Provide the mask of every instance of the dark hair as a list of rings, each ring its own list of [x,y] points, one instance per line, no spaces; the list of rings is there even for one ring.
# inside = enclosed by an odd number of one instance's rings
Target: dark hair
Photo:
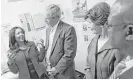
[[[110,7],[107,3],[103,2],[99,2],[101,3],[96,4],[94,7],[89,10],[85,17],[85,21],[88,17],[94,24],[99,25],[104,25],[106,22],[110,13]]]
[[[15,37],[15,33],[16,29],[21,29],[23,32],[25,36],[25,32],[24,29],[23,29],[20,27],[13,27],[9,32],[9,46],[10,50],[13,50],[19,47],[18,43],[17,42]],[[25,39],[24,42],[27,42]]]

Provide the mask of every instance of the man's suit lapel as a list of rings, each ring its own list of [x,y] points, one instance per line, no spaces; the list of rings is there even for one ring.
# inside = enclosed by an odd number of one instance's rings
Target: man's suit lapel
[[[61,31],[62,25],[62,23],[64,22],[60,21],[57,27],[53,40],[51,51],[51,56],[53,53],[53,51],[55,46],[57,42],[58,37]]]

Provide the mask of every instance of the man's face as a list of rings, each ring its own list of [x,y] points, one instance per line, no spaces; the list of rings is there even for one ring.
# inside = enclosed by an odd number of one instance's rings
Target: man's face
[[[110,15],[108,19],[108,25],[111,26],[110,35],[110,39],[111,45],[115,48],[119,49],[119,51],[123,54],[133,55],[133,9],[132,11],[133,5],[133,0],[119,0],[112,6]]]
[[[109,17],[109,22],[110,22],[109,25],[112,26],[110,32],[110,41],[113,48],[116,48],[120,50],[121,52],[121,54],[128,55],[126,54],[131,55],[133,55],[132,52],[133,54],[133,35],[129,35],[129,32],[132,30],[128,30],[132,27],[128,28],[130,27],[127,27],[131,25],[126,26],[128,25],[120,24],[115,25],[112,23],[111,25],[110,23],[114,21],[116,21],[113,17]],[[133,33],[133,30],[132,31]]]
[[[108,23],[110,27],[111,25],[111,30],[109,31],[110,35],[111,44],[114,48],[123,49],[121,48],[126,48],[127,46],[126,42],[127,44],[127,42],[125,38],[126,38],[126,34],[125,27],[122,21],[123,21],[122,16],[121,12],[120,14],[121,6],[119,4],[115,4],[112,8],[111,13],[108,19]]]
[[[58,14],[52,15],[51,13],[47,13],[45,20],[48,26],[52,27],[56,25],[60,18],[60,15]]]
[[[110,33],[110,35],[111,45],[115,48],[121,49],[126,47],[126,45],[125,34],[123,25],[117,25],[109,24],[112,26],[112,30],[110,30],[111,35]]]

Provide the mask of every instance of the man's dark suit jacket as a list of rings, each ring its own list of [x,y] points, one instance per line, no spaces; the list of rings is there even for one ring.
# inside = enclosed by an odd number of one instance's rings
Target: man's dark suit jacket
[[[76,54],[77,46],[77,38],[76,33],[74,27],[73,27],[70,25],[62,21],[60,21],[57,27],[54,37],[51,51],[50,60],[51,66],[56,68],[56,71],[58,75],[55,76],[55,78],[75,78],[75,66],[74,59]],[[49,44],[49,40],[50,28],[47,28],[46,33],[46,43],[45,48],[46,46],[46,51],[47,51]],[[46,60],[44,60],[44,65],[46,68]]]

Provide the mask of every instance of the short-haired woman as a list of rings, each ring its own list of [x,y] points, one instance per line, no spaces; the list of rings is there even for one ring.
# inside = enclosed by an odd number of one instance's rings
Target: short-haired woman
[[[97,4],[89,10],[85,17],[86,21],[87,21],[92,24],[92,29],[91,29],[96,35],[92,40],[90,44],[89,43],[88,52],[87,61],[87,65],[85,69],[86,74],[86,78],[95,79],[102,79],[109,78],[109,77],[113,71],[114,69],[115,62],[116,60],[115,53],[117,53],[117,50],[112,48],[109,43],[108,30],[109,30],[107,25],[105,24],[107,24],[107,20],[110,13],[110,7],[107,3],[103,2],[101,2]]]

